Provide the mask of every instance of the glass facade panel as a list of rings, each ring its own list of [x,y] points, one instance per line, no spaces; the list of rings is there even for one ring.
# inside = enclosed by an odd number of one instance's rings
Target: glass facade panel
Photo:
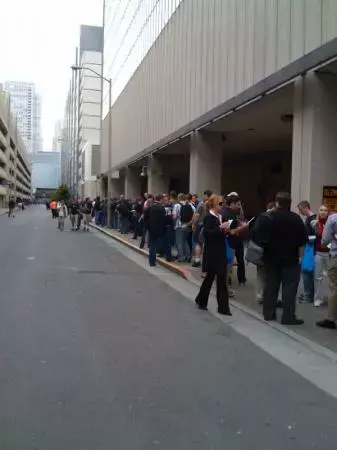
[[[112,102],[114,103],[119,96],[163,29],[182,0],[106,0],[105,5],[104,57],[104,77],[112,79]],[[108,87],[105,82],[103,94],[103,118],[108,113]]]

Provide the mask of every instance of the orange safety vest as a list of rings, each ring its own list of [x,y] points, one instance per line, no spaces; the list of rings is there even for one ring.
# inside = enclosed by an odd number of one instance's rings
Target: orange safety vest
[[[57,202],[56,201],[52,201],[51,204],[51,209],[56,209],[57,207]]]

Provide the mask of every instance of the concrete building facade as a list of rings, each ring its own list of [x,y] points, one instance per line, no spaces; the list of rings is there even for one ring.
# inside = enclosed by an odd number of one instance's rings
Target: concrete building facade
[[[5,90],[9,92],[12,104],[11,108],[13,115],[17,118],[19,130],[25,144],[28,153],[42,151],[42,147],[41,116],[41,97],[37,94],[35,84],[26,82],[14,81],[5,81]]]
[[[104,54],[104,75],[113,79],[114,89],[113,107],[104,115],[101,170],[105,177],[104,189],[109,179],[113,192],[130,190],[139,194],[144,187],[144,178],[134,175],[146,173],[147,191],[175,189],[200,193],[209,187],[220,192],[238,191],[254,212],[263,208],[278,190],[291,190],[295,203],[301,199],[311,200],[315,209],[322,200],[322,186],[337,184],[332,168],[337,166],[337,155],[332,146],[335,130],[332,124],[337,84],[335,59],[337,55],[337,3],[333,0],[294,1],[290,0],[193,0],[146,2],[149,14],[145,14],[149,49],[145,44],[141,59],[131,58],[140,34],[129,31],[137,26],[126,2],[106,0],[105,9]],[[108,149],[109,115],[112,115],[113,148]],[[124,72],[123,83],[117,79]],[[109,150],[112,163],[108,168]],[[127,25],[123,21],[126,16],[130,18]],[[169,4],[172,12],[167,14]],[[106,91],[104,96],[106,112]]]
[[[83,69],[73,72],[65,110],[64,128],[62,137],[61,154],[62,182],[68,185],[75,196],[86,197],[94,197],[97,193],[97,179],[100,174],[100,151],[102,104],[102,79],[89,70]],[[102,75],[103,28],[99,27],[82,25],[80,29],[80,44],[77,50],[74,65],[93,70]]]
[[[11,111],[11,106],[10,95],[6,92],[0,89],[0,208],[4,208],[8,206],[9,197],[16,199],[27,200],[31,199],[31,168],[28,156],[23,139],[20,134],[17,122]]]

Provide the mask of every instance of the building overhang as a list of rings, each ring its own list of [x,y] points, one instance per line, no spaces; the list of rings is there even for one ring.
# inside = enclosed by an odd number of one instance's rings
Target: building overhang
[[[222,119],[227,115],[253,103],[260,100],[266,95],[271,94],[277,90],[293,82],[298,76],[302,76],[310,71],[320,71],[325,67],[337,60],[337,38],[334,39],[312,51],[267,77],[196,119],[140,152],[116,165],[103,173],[105,175],[134,163],[162,150],[171,144],[175,143],[191,134],[196,130],[206,129],[215,122]]]

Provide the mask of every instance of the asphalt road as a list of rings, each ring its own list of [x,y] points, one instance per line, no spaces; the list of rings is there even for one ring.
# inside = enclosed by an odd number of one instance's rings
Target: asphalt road
[[[0,450],[114,450],[225,450],[335,450],[337,439],[337,400],[322,391],[208,313],[201,313],[181,294],[170,288],[162,281],[90,233],[57,232],[55,220],[43,208],[33,207],[12,220],[0,216]]]

